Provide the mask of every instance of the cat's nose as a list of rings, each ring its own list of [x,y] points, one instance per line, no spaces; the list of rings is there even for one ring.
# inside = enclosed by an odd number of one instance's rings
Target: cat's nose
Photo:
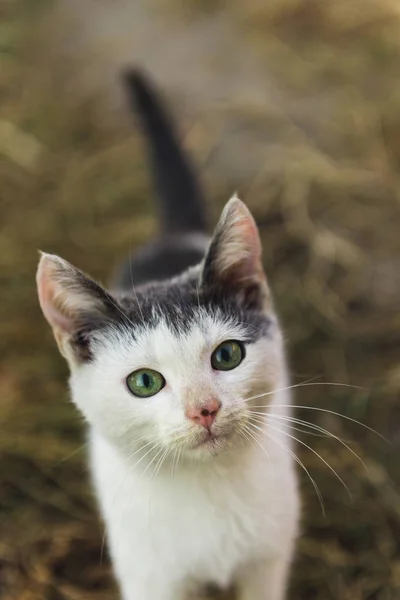
[[[213,398],[203,403],[198,407],[187,409],[186,414],[187,418],[191,419],[191,420],[207,429],[210,429],[220,409],[221,405],[220,401],[214,398]]]

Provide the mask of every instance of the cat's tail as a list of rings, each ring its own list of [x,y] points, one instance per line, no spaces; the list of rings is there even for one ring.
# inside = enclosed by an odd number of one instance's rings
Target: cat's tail
[[[201,189],[189,160],[181,146],[172,121],[163,105],[161,97],[145,75],[136,69],[124,72],[123,78],[128,97],[135,113],[138,113],[144,131],[160,215],[160,233],[119,268],[114,278],[114,287],[122,290],[129,289],[134,285],[170,278],[180,274],[188,268],[197,264],[202,260],[209,242],[207,231],[206,206]]]
[[[203,194],[189,159],[185,154],[180,143],[172,121],[160,99],[159,94],[147,77],[139,70],[133,69],[125,72],[123,78],[130,102],[135,112],[139,114],[147,143],[153,181],[161,214],[160,222],[163,232],[167,234],[178,234],[194,232],[204,232],[208,229]]]

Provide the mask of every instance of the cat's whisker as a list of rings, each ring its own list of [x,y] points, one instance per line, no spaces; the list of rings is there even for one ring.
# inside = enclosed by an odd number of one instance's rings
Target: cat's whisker
[[[274,408],[304,409],[309,410],[317,411],[339,417],[354,423],[366,429],[375,434],[388,444],[391,444],[390,441],[377,431],[365,424],[353,418],[343,414],[331,410],[318,407],[300,405],[284,404],[273,404]],[[271,408],[271,405],[256,405],[251,409],[256,408]],[[258,413],[261,414],[266,415],[268,413],[263,412]]]
[[[154,475],[154,479],[157,475],[158,476],[159,471],[160,472],[163,465],[165,463],[172,453],[173,448],[167,448],[166,452],[165,452],[159,465],[158,465],[156,473]]]
[[[114,301],[110,295],[108,295],[108,299],[110,302],[130,324],[131,325],[135,328],[135,324],[133,322],[126,314],[119,305],[115,302]]]
[[[181,456],[181,452],[182,452],[181,448],[175,448],[174,453],[174,455],[172,465],[172,478],[174,478],[176,473],[177,467]]]
[[[179,449],[175,448],[173,450],[173,455],[171,463],[171,476],[172,480],[174,477],[174,473],[175,463],[177,456],[178,450]]]
[[[179,448],[177,463],[177,468],[179,464],[180,459],[181,461],[182,452],[182,448]]]
[[[165,450],[164,447],[161,447],[156,453],[151,460],[147,465],[143,472],[142,471],[142,476],[144,476],[149,469],[150,467]]]
[[[321,433],[316,433],[312,431],[308,430],[315,428],[311,425],[308,425],[309,429],[305,429],[298,427],[293,426],[295,425],[284,424],[290,429],[305,434],[317,437],[322,437],[326,438],[331,436]],[[268,415],[264,414],[264,417],[253,414],[252,416],[252,420],[256,421],[262,424],[265,424],[266,420],[267,417],[268,419]]]
[[[197,303],[199,309],[200,307],[200,302],[199,287],[199,283],[196,279],[195,284],[196,289]]]
[[[103,530],[102,540],[101,544],[100,553],[99,564],[102,565],[103,563],[104,551],[105,547],[106,539],[107,532],[106,525],[104,525]]]
[[[263,432],[268,434],[270,429],[272,429],[278,433],[282,434],[286,436],[305,447],[309,450],[323,462],[331,471],[340,482],[346,490],[348,494],[350,499],[352,499],[352,495],[348,487],[344,481],[332,466],[315,450],[310,446],[301,440],[300,440],[291,434],[268,423],[268,429],[263,429],[250,421],[248,424]]]
[[[133,454],[132,454],[127,458],[130,460],[137,454],[149,446],[151,446],[149,450],[143,455],[139,459],[133,466],[132,468],[136,468],[144,458],[150,454],[150,453],[158,448],[153,442],[149,441],[136,450]],[[116,498],[120,492],[127,478],[128,478],[129,472],[128,472],[125,477],[121,482],[116,491],[112,505],[113,505]]]
[[[321,435],[328,437],[337,441],[351,453],[363,466],[368,473],[368,467],[361,457],[354,451],[348,443],[338,436],[334,434],[328,430],[320,426],[313,424],[301,419],[295,417],[283,416],[285,415],[266,414],[267,419],[279,419],[284,421],[288,423],[295,423],[316,431],[321,432]],[[294,427],[289,425],[293,429],[297,429]],[[306,431],[304,433],[312,433]],[[319,435],[314,433],[311,435]],[[296,430],[301,431],[300,428]]]
[[[152,434],[148,433],[142,436],[133,438],[127,443],[127,447],[130,448],[135,448],[138,443],[144,440],[146,441],[159,440],[159,436],[157,432],[152,433]],[[136,422],[132,421],[132,426],[134,426]]]
[[[135,287],[133,284],[132,289],[132,291],[139,309],[143,324],[145,321],[144,315],[143,313],[140,302],[139,302]]]
[[[152,447],[135,463],[134,467],[136,467],[149,453],[157,447],[150,441],[145,444],[140,446],[134,453],[129,456],[130,461],[136,454],[150,445]],[[129,470],[117,488],[115,492],[114,497],[111,503],[112,507],[115,503],[117,498],[129,476]],[[106,535],[106,526],[103,533],[100,554],[100,564],[102,564],[104,552],[105,543]]]
[[[250,328],[257,332],[261,331],[260,330],[260,328],[255,326],[250,323],[243,321],[238,321],[237,323],[240,325],[244,325],[247,327],[245,328]]]
[[[307,475],[315,491],[319,501],[323,515],[326,516],[326,513],[323,499],[322,494],[316,482],[312,476],[307,468],[301,460],[293,451],[274,436],[268,431],[262,431],[259,427],[258,429],[266,436],[273,441],[290,455],[295,461],[304,471]]]
[[[144,455],[142,455],[139,459],[132,467],[132,469],[135,469],[147,456],[153,452],[157,451],[156,455],[157,457],[158,453],[160,450],[157,445],[157,444],[152,443],[151,447],[147,451]],[[151,460],[154,460],[154,456],[153,459]],[[147,467],[149,466],[148,464]]]
[[[151,436],[147,435],[145,435],[138,438],[135,438],[133,439],[127,444],[128,448],[135,448],[139,442],[143,441],[144,440],[149,441],[152,439],[156,439],[156,437],[155,435]]]
[[[239,428],[238,430],[238,434],[244,438],[253,448],[257,448],[256,447],[253,440],[249,435],[246,429],[246,428],[245,424],[242,423]]]
[[[305,380],[298,383],[304,384],[307,384],[315,381],[321,378],[322,376],[322,374],[318,375],[316,375]]]
[[[146,441],[158,440],[160,438],[159,437],[157,433],[152,433],[154,434],[147,434],[142,436],[138,438],[132,439],[131,443],[131,447],[133,447],[139,443],[139,442]]]
[[[136,454],[137,454],[142,450],[151,445],[154,447],[156,447],[152,440],[151,440],[144,444],[143,444],[138,448],[131,454],[128,457],[129,462]]]
[[[165,461],[168,455],[171,453],[172,449],[170,448],[166,448],[164,452],[158,461],[153,471],[151,478],[152,481],[156,478],[160,470],[162,465]]]
[[[255,434],[251,430],[248,426],[250,423],[245,424],[244,426],[247,433],[257,444],[261,449],[263,452],[267,457],[271,471],[273,475],[273,476],[275,480],[275,473],[272,462],[270,456],[267,451],[263,446],[260,441]]]
[[[300,383],[280,388],[276,388],[267,392],[266,392],[249,397],[245,398],[242,402],[248,402],[260,398],[272,395],[277,393],[286,391],[298,388],[306,387],[319,386],[327,386],[344,387],[354,389],[367,389],[363,387],[350,384],[333,382],[316,382],[308,381],[306,382]]]
[[[85,442],[77,447],[77,448],[67,455],[58,461],[55,465],[56,466],[69,460],[77,454],[82,450],[88,445],[88,442]]]

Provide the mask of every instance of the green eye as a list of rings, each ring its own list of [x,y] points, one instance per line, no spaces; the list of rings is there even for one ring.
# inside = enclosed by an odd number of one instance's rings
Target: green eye
[[[236,368],[241,363],[244,358],[245,354],[243,345],[239,342],[235,341],[226,341],[219,345],[213,353],[211,357],[211,364],[214,369],[217,370],[227,371]]]
[[[163,376],[156,371],[149,369],[140,369],[130,374],[126,380],[127,386],[131,393],[139,397],[145,398],[150,397],[158,393],[165,385],[165,380]]]

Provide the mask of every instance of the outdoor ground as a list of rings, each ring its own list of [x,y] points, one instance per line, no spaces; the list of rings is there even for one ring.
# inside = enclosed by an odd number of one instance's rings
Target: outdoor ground
[[[34,281],[39,248],[59,254],[105,282],[117,261],[152,235],[156,227],[147,169],[136,121],[130,120],[118,90],[118,70],[130,61],[146,65],[166,93],[207,189],[213,223],[223,204],[236,188],[257,217],[264,243],[266,267],[288,343],[293,382],[338,383],[356,387],[316,385],[295,390],[297,409],[296,416],[325,428],[346,441],[367,467],[335,439],[293,431],[301,441],[295,449],[320,488],[325,504],[325,516],[306,473],[300,470],[303,505],[302,530],[288,596],[293,600],[400,600],[400,267],[400,8],[395,0],[290,0],[221,2],[161,0],[131,4],[127,0],[72,3],[54,15],[54,0],[1,0],[0,11],[0,600],[112,600],[116,595],[85,465],[85,438],[82,420],[67,398],[67,370],[38,307]],[[132,19],[133,36],[129,38],[131,11],[140,6],[142,20]],[[330,464],[349,488],[350,496],[326,464]]]

